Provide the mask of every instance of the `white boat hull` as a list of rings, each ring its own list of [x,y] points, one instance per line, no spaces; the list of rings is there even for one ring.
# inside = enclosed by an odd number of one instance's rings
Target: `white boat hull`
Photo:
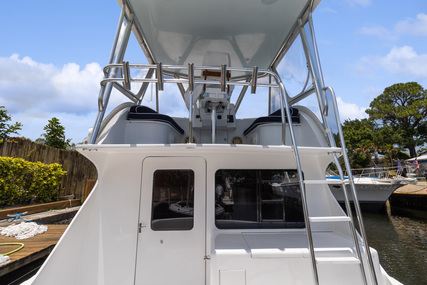
[[[368,178],[354,178],[356,191],[358,200],[363,210],[378,211],[384,207],[386,202],[393,192],[400,187],[404,186],[400,180],[385,182],[375,180]],[[341,185],[330,185],[330,188],[334,196],[340,204],[344,204],[344,196],[343,189]],[[353,198],[350,192],[349,186],[347,186],[349,200],[353,204]]]

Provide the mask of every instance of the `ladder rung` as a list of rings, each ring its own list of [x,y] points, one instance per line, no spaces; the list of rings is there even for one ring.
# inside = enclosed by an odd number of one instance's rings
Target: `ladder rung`
[[[317,256],[316,261],[318,264],[360,264],[360,260],[358,258],[354,257],[318,257]]]
[[[325,216],[323,217],[309,217],[310,222],[349,222],[351,221],[350,217],[346,216]]]

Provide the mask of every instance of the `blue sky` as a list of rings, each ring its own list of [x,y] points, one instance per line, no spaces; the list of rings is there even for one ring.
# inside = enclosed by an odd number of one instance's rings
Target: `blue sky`
[[[0,106],[5,106],[14,121],[24,124],[20,135],[35,140],[44,132],[43,128],[51,117],[57,117],[66,129],[66,136],[76,143],[83,141],[96,116],[99,82],[102,77],[101,69],[107,63],[120,11],[117,1],[94,0],[58,1],[47,0],[39,1],[7,1],[0,11]],[[395,83],[415,81],[427,89],[427,0],[390,1],[376,0],[323,0],[314,13],[315,31],[326,85],[334,87],[337,96],[342,120],[367,117],[364,110],[369,107],[369,103],[387,87]],[[143,55],[132,50],[128,60],[134,63],[146,62]]]

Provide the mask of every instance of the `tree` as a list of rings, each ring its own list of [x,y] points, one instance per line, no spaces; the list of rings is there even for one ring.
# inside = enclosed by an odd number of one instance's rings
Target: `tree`
[[[392,130],[391,126],[384,125],[384,126],[375,124],[372,120],[368,119],[346,120],[343,124],[343,133],[347,148],[351,166],[355,168],[363,168],[368,166],[372,161],[372,157],[375,156],[375,163],[379,163],[379,155],[383,155],[387,162],[399,158],[409,158],[402,153],[400,148],[395,146],[401,144],[402,140],[401,134]]]
[[[386,88],[383,93],[373,100],[370,105],[370,109],[365,110],[369,115],[371,120],[374,120],[384,126],[390,126],[394,134],[397,133],[401,136],[401,145],[409,150],[411,158],[417,156],[416,147],[424,145],[427,138],[427,92],[417,82],[409,82],[407,83],[398,83]]]
[[[7,110],[3,109],[5,108],[4,106],[0,106],[0,143],[1,143],[9,138],[11,134],[18,134],[18,131],[22,129],[22,124],[17,122],[13,125],[6,123],[11,120],[11,117],[8,115]]]
[[[369,165],[371,158],[375,152],[376,149],[373,143],[373,132],[374,124],[367,119],[357,119],[353,120],[346,120],[343,124],[342,128],[349,159],[352,167],[357,168],[363,168]]]
[[[40,142],[48,146],[49,146],[61,149],[66,149],[71,146],[70,141],[71,143],[71,139],[65,139],[65,128],[60,124],[59,120],[55,117],[53,117],[43,129],[47,132],[43,134],[42,135],[43,138],[41,138],[35,141]]]

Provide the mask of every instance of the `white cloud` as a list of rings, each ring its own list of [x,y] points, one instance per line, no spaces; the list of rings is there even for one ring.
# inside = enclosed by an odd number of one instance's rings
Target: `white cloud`
[[[397,38],[396,34],[389,31],[389,30],[382,26],[372,26],[368,27],[362,27],[362,30],[361,28],[360,33],[366,35],[375,36],[382,40],[389,41],[395,41],[398,39]]]
[[[427,36],[427,14],[425,14],[421,13],[417,15],[415,19],[411,18],[409,18],[403,21],[398,22],[395,27],[395,31],[401,34],[413,35],[418,36]]]
[[[408,46],[403,46],[401,47],[393,47],[389,53],[385,56],[377,59],[376,61],[380,64],[382,68],[388,72],[396,74],[405,74],[419,78],[427,79],[427,54],[418,54],[412,47]]]
[[[97,110],[97,98],[99,90],[99,83],[103,75],[101,68],[97,63],[88,64],[83,68],[74,63],[69,63],[60,68],[50,64],[39,63],[28,57],[21,58],[16,53],[10,57],[0,57],[0,105],[5,106],[5,108],[12,117],[13,122],[18,121],[23,124],[23,129],[19,134],[34,140],[38,138],[43,132],[43,128],[52,117],[56,116],[65,127],[67,137],[69,132],[75,134],[75,139],[80,140],[81,135],[76,134],[80,131],[86,135],[88,129],[93,123],[94,117],[93,112]],[[86,126],[82,131],[76,129],[83,121]],[[90,116],[91,120],[87,121]]]
[[[19,58],[19,55],[15,54],[8,58],[0,58],[0,94],[10,112],[24,112],[30,110],[37,110],[43,112],[74,112],[83,114],[92,111],[96,103],[96,99],[99,89],[99,82],[102,77],[101,67],[96,63],[87,64],[82,70],[77,64],[73,63],[66,64],[62,68],[58,68],[51,64],[45,64],[36,62],[29,57]],[[90,100],[93,104],[89,104]]]
[[[372,1],[370,0],[346,0],[347,3],[351,6],[361,6],[365,7],[371,5],[372,3]]]
[[[338,11],[333,9],[329,7],[325,7],[321,9],[322,11],[333,14],[337,14],[338,12]]]
[[[368,108],[362,107],[357,106],[359,105],[344,102],[341,97],[337,97],[337,101],[338,107],[340,114],[340,118],[342,122],[346,120],[346,119],[350,119],[352,120],[357,118],[359,119],[368,118],[368,115],[364,111]]]
[[[390,42],[396,42],[401,35],[422,36],[427,36],[427,14],[419,13],[414,20],[414,18],[409,18],[405,20],[397,22],[397,23],[394,27],[389,29],[379,25],[366,26],[361,28],[360,33],[366,35],[375,36],[382,40]]]
[[[75,63],[68,63],[59,68],[51,64],[39,63],[28,57],[21,58],[17,53],[9,57],[0,57],[0,106],[4,106],[12,118],[12,123],[21,122],[23,127],[19,135],[35,140],[41,136],[44,127],[52,117],[57,117],[65,128],[67,138],[72,138],[75,143],[82,142],[87,135],[89,128],[93,127],[98,109],[98,96],[103,75],[101,67],[96,63],[86,64],[83,69]],[[189,116],[178,89],[168,90],[160,93],[160,112],[175,116]],[[130,100],[113,88],[109,102],[107,112],[121,103]],[[142,103],[155,109],[155,90],[150,87]],[[136,94],[142,84],[132,84],[132,91]],[[146,75],[142,73],[137,77],[142,77]]]
[[[396,46],[391,49],[387,55],[383,56],[367,56],[361,58],[356,68],[360,74],[371,78],[386,74],[396,75],[400,78],[423,80],[427,80],[427,54],[419,54],[410,46]]]

